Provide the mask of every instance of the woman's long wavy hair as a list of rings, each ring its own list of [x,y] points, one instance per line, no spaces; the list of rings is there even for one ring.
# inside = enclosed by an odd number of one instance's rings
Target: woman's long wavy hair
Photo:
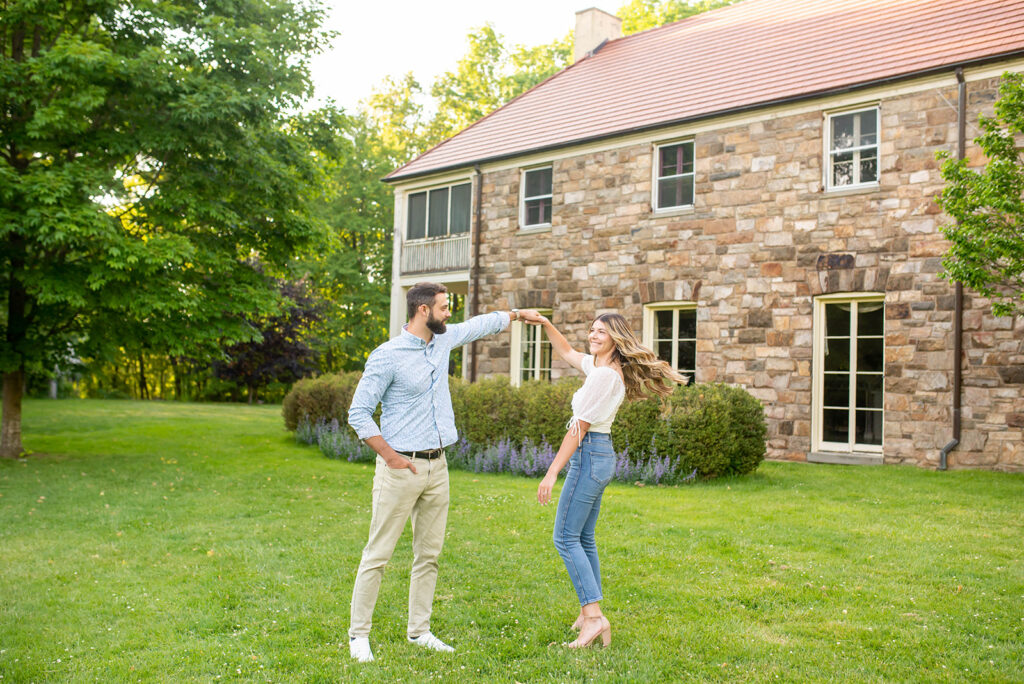
[[[672,393],[673,388],[667,381],[683,384],[688,383],[688,378],[678,373],[666,362],[658,358],[653,351],[641,344],[630,328],[625,318],[618,313],[606,313],[596,318],[603,323],[616,347],[612,357],[619,361],[622,369],[627,399],[632,401],[645,398],[651,393],[664,397]]]

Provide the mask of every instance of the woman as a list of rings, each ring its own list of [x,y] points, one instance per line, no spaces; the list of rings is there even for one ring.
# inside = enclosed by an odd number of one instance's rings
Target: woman
[[[684,384],[687,380],[639,342],[621,315],[610,313],[599,316],[591,326],[588,336],[590,355],[577,352],[547,318],[539,315],[526,322],[544,326],[556,354],[587,375],[585,382],[572,399],[573,415],[567,426],[568,430],[555,458],[538,488],[538,502],[548,504],[558,474],[568,461],[569,468],[558,502],[554,531],[554,544],[565,564],[581,605],[581,611],[572,628],[580,630],[579,638],[567,645],[571,648],[587,647],[600,635],[604,646],[610,645],[610,624],[602,613],[599,602],[603,598],[598,557],[594,534],[603,491],[615,473],[616,459],[609,433],[618,409],[624,399],[634,400],[643,398],[650,392],[664,397],[673,391],[665,380]]]

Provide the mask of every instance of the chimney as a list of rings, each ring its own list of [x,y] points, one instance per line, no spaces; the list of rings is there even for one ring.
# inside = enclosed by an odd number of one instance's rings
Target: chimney
[[[576,12],[576,23],[574,45],[574,63],[579,61],[593,52],[606,41],[621,37],[621,19],[613,15],[596,8],[591,8]]]

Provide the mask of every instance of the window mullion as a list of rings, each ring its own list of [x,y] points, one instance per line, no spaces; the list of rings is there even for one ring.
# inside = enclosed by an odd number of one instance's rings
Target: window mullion
[[[430,201],[431,193],[428,189],[425,193],[425,203],[423,236],[424,240],[430,237],[430,209],[431,199]]]
[[[452,215],[455,209],[452,195],[452,188],[450,185],[447,189],[448,212],[447,213],[445,231],[444,236],[446,237],[451,235],[451,231]]]
[[[534,369],[534,364],[535,354],[533,344],[533,339],[534,333],[533,326],[526,326],[526,332],[527,348],[528,352],[527,357],[528,361],[527,372],[527,379],[531,379],[533,377]]]
[[[859,170],[860,153],[859,148],[853,152],[853,172],[852,176],[854,185],[859,184],[860,182],[860,168]],[[860,143],[861,138],[860,134],[861,128],[861,116],[858,114],[853,114],[853,133],[855,143]]]
[[[679,342],[679,309],[673,309],[672,324],[671,346],[672,350],[671,356],[672,360],[672,367],[677,370],[679,366],[678,352]]]
[[[859,304],[856,300],[851,303],[850,344],[850,370],[849,411],[850,426],[849,443],[852,451],[856,443],[856,407],[857,373],[858,312]]]
[[[835,148],[831,149],[831,153],[833,156],[838,154],[875,149],[878,145],[857,145],[849,147],[840,149],[841,148]]]
[[[534,380],[541,380],[541,326],[534,326],[534,330],[536,334],[534,341]]]

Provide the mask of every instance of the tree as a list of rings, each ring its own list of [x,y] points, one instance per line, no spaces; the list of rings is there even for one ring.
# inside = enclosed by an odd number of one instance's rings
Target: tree
[[[388,166],[387,173],[422,153],[438,142],[428,138],[423,104],[418,101],[425,97],[422,88],[411,71],[399,80],[389,77],[360,104],[360,115],[377,147],[377,152],[387,158]]]
[[[405,160],[402,156],[409,153],[408,140],[395,129],[395,135],[379,134],[366,114],[349,115],[324,111],[316,119],[323,132],[317,136],[319,156],[327,182],[316,206],[318,216],[328,227],[327,235],[314,251],[299,258],[292,270],[294,276],[308,281],[323,313],[312,329],[320,355],[322,370],[332,372],[362,368],[370,351],[388,338],[391,284],[393,205],[390,189],[380,179]]]
[[[490,23],[467,35],[469,44],[468,51],[457,64],[456,69],[439,76],[431,88],[431,93],[436,103],[436,113],[427,127],[427,137],[434,144],[450,137],[565,67],[572,61],[572,35],[546,45],[530,48],[518,45],[510,49],[504,45],[503,38]]]
[[[979,124],[984,133],[975,140],[989,161],[983,170],[977,171],[968,168],[968,160],[951,159],[948,153],[939,153],[945,159],[940,171],[947,185],[936,198],[942,208],[955,222],[941,227],[951,245],[943,261],[946,278],[961,283],[992,300],[992,312],[998,316],[1024,315],[1024,156],[1018,142],[1024,134],[1024,74],[1006,73],[1000,85],[1000,97],[995,106],[995,118],[980,117]]]
[[[295,110],[310,93],[308,57],[323,47],[328,35],[320,29],[323,10],[307,0],[210,0],[206,2],[123,0],[0,0],[0,285],[6,306],[2,312],[3,417],[0,456],[21,454],[21,395],[26,369],[46,366],[76,338],[96,345],[122,322],[136,325],[153,345],[177,356],[255,337],[247,319],[280,308],[278,294],[251,265],[255,257],[270,271],[284,267],[297,248],[316,240],[322,231],[309,209],[311,193],[319,186],[319,169],[304,140],[284,125],[286,112]]]
[[[283,298],[287,303],[286,309],[279,314],[250,322],[253,327],[259,330],[259,338],[253,341],[238,343],[225,350],[225,359],[214,364],[214,372],[217,377],[238,382],[247,389],[248,404],[254,403],[258,390],[273,381],[289,383],[310,375],[316,368],[316,354],[309,344],[311,327],[321,316],[320,307],[308,290],[306,282],[279,281],[278,286]]]
[[[623,20],[622,29],[624,36],[678,21],[704,12],[735,3],[739,0],[633,0],[618,10],[616,15]]]

